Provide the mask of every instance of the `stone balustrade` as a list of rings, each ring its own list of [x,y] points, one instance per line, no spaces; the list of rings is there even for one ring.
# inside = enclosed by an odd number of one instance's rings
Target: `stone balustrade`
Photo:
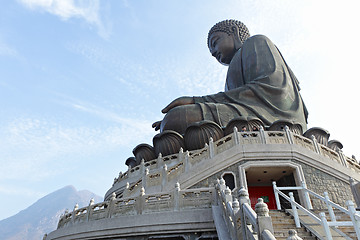
[[[112,194],[110,200],[95,204],[94,205],[93,199],[87,207],[79,208],[75,206],[72,212],[67,212],[61,216],[58,225],[58,229],[73,225],[79,223],[93,221],[108,218],[114,218],[126,215],[135,215],[159,212],[178,211],[186,209],[192,209],[211,208],[211,207],[215,192],[214,188],[202,188],[186,190],[181,190],[178,182],[175,187],[174,191],[167,193],[145,194],[145,188],[140,188],[140,195],[136,197],[122,198],[116,198],[115,192]]]
[[[147,162],[141,161],[140,165],[133,168],[129,168],[127,172],[119,174],[119,177],[114,180],[113,186],[117,183],[122,183],[122,187],[117,188],[116,192],[119,197],[124,197],[133,196],[139,193],[142,186],[147,188],[154,187],[157,192],[162,191],[168,182],[170,183],[177,179],[182,174],[187,173],[194,165],[203,164],[209,159],[229,149],[237,146],[255,144],[288,144],[297,145],[330,159],[340,164],[357,172],[360,172],[360,166],[355,160],[344,155],[340,148],[336,151],[318,143],[315,137],[310,139],[292,132],[286,127],[284,131],[265,131],[261,129],[255,132],[238,132],[235,127],[233,133],[222,138],[215,142],[211,141],[203,147],[205,148],[184,152],[181,148],[178,154],[169,155],[164,157],[160,155],[155,159]],[[108,200],[113,189],[104,198]]]
[[[216,185],[216,189],[217,205],[221,208],[224,221],[230,234],[231,239],[275,239],[274,235],[274,231],[271,218],[269,215],[269,210],[267,204],[263,202],[262,198],[258,198],[258,202],[255,206],[255,211],[251,208],[249,194],[245,188],[241,188],[238,195],[239,199],[233,197],[230,189],[225,184],[224,179],[219,179]]]

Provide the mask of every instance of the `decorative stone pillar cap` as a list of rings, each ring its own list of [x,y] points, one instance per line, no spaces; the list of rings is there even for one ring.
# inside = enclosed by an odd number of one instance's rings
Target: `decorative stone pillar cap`
[[[238,192],[239,199],[240,198],[242,198],[247,197],[247,199],[249,195],[247,190],[243,187],[242,186]]]
[[[285,240],[302,240],[302,238],[300,238],[297,234],[296,230],[291,229],[288,233],[289,233],[289,237]]]
[[[143,187],[141,187],[140,192],[140,193],[141,196],[145,195],[145,188]]]
[[[180,183],[178,182],[175,183],[175,188],[176,190],[180,190]]]
[[[258,201],[256,205],[255,206],[255,212],[256,212],[258,216],[269,216],[269,210],[267,204],[265,203],[264,202],[262,198],[258,198]]]
[[[219,182],[221,186],[222,185],[225,185],[225,181],[222,177]]]
[[[116,193],[114,191],[111,195],[111,200],[115,200],[116,198]]]
[[[227,186],[225,190],[225,195],[231,195],[231,191],[228,186]]]
[[[235,209],[239,209],[240,207],[239,203],[237,199],[236,197],[232,203],[232,207],[235,211]]]

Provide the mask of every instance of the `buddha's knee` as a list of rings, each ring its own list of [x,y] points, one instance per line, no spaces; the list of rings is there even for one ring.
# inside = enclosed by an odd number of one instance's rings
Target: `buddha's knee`
[[[160,128],[161,132],[165,130],[172,130],[177,132],[181,134],[184,134],[187,127],[192,123],[197,122],[203,120],[202,117],[200,106],[193,104],[189,105],[185,105],[176,107],[170,110],[165,116],[161,123],[161,124]]]

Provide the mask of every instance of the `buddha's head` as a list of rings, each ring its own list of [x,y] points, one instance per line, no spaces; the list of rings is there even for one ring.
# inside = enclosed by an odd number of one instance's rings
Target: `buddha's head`
[[[208,39],[207,41],[209,49],[211,53],[221,64],[228,65],[231,61],[235,53],[240,49],[242,45],[248,37],[250,37],[249,31],[245,25],[241,22],[236,20],[225,20],[220,22],[219,22],[213,26],[210,30],[208,34]]]

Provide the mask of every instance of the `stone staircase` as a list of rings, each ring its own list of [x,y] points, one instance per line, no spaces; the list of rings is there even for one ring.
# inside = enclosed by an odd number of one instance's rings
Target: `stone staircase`
[[[295,223],[292,217],[283,211],[275,210],[270,210],[269,214],[271,215],[274,230],[274,234],[275,238],[281,240],[285,240],[289,235],[288,230],[293,229],[297,231],[297,235],[303,239],[304,240],[314,240],[317,238],[313,236],[312,236],[310,232],[306,231],[305,227],[300,228],[296,228]]]

